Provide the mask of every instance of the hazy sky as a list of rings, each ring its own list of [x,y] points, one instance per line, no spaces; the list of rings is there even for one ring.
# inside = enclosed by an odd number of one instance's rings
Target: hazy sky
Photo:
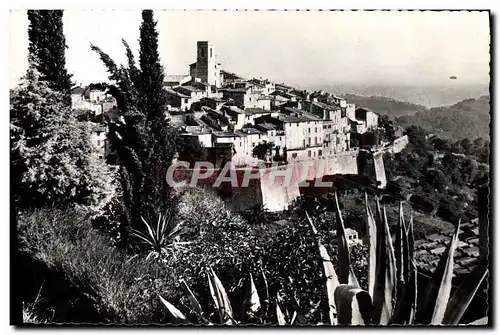
[[[196,60],[196,40],[208,40],[215,44],[216,51],[223,68],[245,76],[264,77],[280,82],[305,85],[330,83],[335,84],[448,85],[489,83],[489,21],[488,12],[383,12],[273,11],[155,11],[159,32],[161,58],[168,74],[188,74],[188,65]],[[66,10],[64,16],[64,31],[68,47],[66,54],[67,67],[76,82],[87,83],[107,80],[107,75],[101,62],[89,46],[91,42],[100,47],[119,63],[125,60],[121,37],[125,38],[133,50],[138,50],[139,27],[141,19],[140,10]],[[14,86],[27,68],[27,31],[28,23],[26,11],[16,11],[10,14],[10,86]],[[456,76],[458,80],[450,81],[449,76]]]

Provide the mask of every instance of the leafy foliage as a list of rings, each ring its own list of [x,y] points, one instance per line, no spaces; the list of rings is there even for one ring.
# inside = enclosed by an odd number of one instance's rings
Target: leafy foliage
[[[265,160],[267,156],[272,156],[273,151],[274,147],[274,143],[265,141],[259,143],[253,148],[252,153],[254,157],[256,157],[261,160]]]
[[[432,277],[423,294],[423,301],[417,304],[417,270],[414,255],[413,220],[406,226],[401,204],[394,244],[390,234],[386,213],[377,202],[376,216],[372,214],[370,207],[366,204],[367,225],[373,233],[367,241],[369,249],[373,246],[374,253],[370,253],[369,265],[375,270],[368,287],[373,287],[371,294],[361,288],[353,272],[340,209],[336,200],[337,217],[336,230],[338,255],[345,255],[339,257],[337,267],[333,266],[332,258],[310,216],[306,213],[314,249],[318,250],[326,279],[326,295],[319,292],[317,297],[327,296],[327,313],[331,325],[406,324],[440,324],[447,323],[458,324],[472,298],[487,274],[487,268],[480,266],[475,270],[474,277],[452,295],[451,284],[453,269],[453,255],[458,240],[459,224]],[[239,319],[231,306],[246,306],[239,315],[243,320],[246,315],[255,313],[265,319],[256,319],[261,323],[274,318],[269,305],[261,310],[260,299],[252,275],[258,269],[249,269],[250,274],[249,293],[245,300],[234,300],[230,303],[230,297],[219,278],[208,264],[207,274],[211,295],[222,324],[233,325],[239,322],[234,319]],[[275,302],[276,320],[279,325],[292,324],[297,320],[300,324],[307,321],[305,310],[299,304],[298,292],[293,289],[283,296],[278,290]],[[181,283],[186,287],[189,302],[192,308],[189,312],[195,315],[197,320],[205,324],[213,324],[203,309],[204,303],[197,299],[186,281],[182,278]],[[161,300],[167,308],[173,318],[183,323],[190,322],[184,313],[161,296]],[[261,271],[265,284],[267,305],[273,293],[272,285],[268,285],[267,276]],[[282,309],[284,296],[292,300],[289,308]],[[289,276],[289,285],[295,281]],[[289,311],[294,311],[291,318]],[[324,282],[318,285],[325,287]]]
[[[383,157],[387,176],[389,180],[388,189],[395,198],[406,200],[413,198],[412,202],[427,203],[430,208],[429,212],[436,213],[441,217],[451,222],[456,222],[459,217],[466,220],[477,216],[477,197],[471,188],[474,181],[487,177],[489,173],[489,166],[480,160],[489,160],[489,142],[479,139],[474,141],[464,140],[453,143],[436,137],[427,137],[427,133],[423,128],[412,126],[407,129],[410,143],[402,152],[393,155],[387,154]]]
[[[62,206],[73,204],[88,206],[95,214],[99,214],[115,195],[114,174],[108,166],[98,158],[89,137],[92,132],[88,123],[77,121],[72,112],[65,104],[63,94],[51,89],[46,81],[41,80],[35,66],[32,65],[20,84],[13,92],[10,105],[11,119],[11,163],[13,174],[13,193],[15,205],[20,209],[32,207],[37,208],[47,205]]]

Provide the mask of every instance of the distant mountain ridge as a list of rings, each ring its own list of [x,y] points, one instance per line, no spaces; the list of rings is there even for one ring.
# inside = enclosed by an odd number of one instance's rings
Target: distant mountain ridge
[[[425,106],[420,105],[397,100],[390,98],[378,96],[374,96],[366,97],[348,93],[348,94],[341,95],[350,103],[353,103],[360,106],[370,109],[377,113],[381,114],[385,114],[391,117],[395,117],[411,115],[427,110]]]
[[[301,89],[314,90],[322,90],[339,95],[344,94],[353,94],[359,96],[370,97],[375,96],[388,98],[424,106],[428,108],[439,107],[452,105],[464,100],[478,97],[489,94],[489,85],[468,85],[456,83],[451,83],[448,85],[429,85],[425,86],[411,85],[382,85],[348,84],[324,84],[302,85]]]
[[[420,126],[430,132],[440,137],[455,140],[460,140],[466,138],[473,140],[480,137],[487,140],[490,140],[490,98],[488,94],[475,99],[467,99],[450,106],[433,108],[418,112],[410,116],[402,116],[395,119],[396,124],[406,127],[412,125]]]
[[[449,90],[447,95],[442,97],[442,101],[449,100],[453,97],[464,96],[465,98],[443,106],[429,108],[424,105],[394,98],[395,94],[390,97],[383,96],[379,93],[369,96],[342,92],[338,90],[328,90],[325,86],[323,90],[342,96],[349,102],[372,110],[378,113],[387,115],[393,119],[398,126],[407,127],[412,125],[419,126],[440,137],[455,141],[467,138],[472,140],[480,137],[486,140],[490,140],[490,100],[488,91],[484,94],[474,94],[486,88],[477,87],[469,91],[455,87]],[[449,92],[460,92],[457,96]],[[379,89],[375,88],[370,91],[376,91]],[[395,88],[393,93],[399,89]]]

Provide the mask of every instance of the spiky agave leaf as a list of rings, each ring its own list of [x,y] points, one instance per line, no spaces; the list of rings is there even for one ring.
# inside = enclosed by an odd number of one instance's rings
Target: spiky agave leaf
[[[286,325],[286,320],[284,315],[279,306],[278,299],[276,301],[276,315],[278,323],[278,325],[282,326]]]
[[[334,198],[335,196],[336,216],[336,237],[338,250],[339,268],[339,282],[343,284],[349,284],[349,276],[355,276],[350,270],[350,260],[349,249],[345,232],[345,227],[343,221],[342,215],[340,209],[336,192],[335,191]]]
[[[442,324],[448,301],[450,297],[453,274],[453,267],[454,253],[458,242],[458,238],[460,227],[460,219],[455,231],[445,251],[442,255],[438,264],[425,290],[425,295],[422,303],[419,307],[417,321],[423,324],[429,324],[437,325]]]
[[[337,314],[334,296],[335,289],[339,286],[339,281],[337,275],[335,271],[329,255],[325,247],[321,242],[318,235],[317,231],[309,215],[306,210],[306,216],[312,231],[315,236],[319,251],[320,256],[322,260],[326,279],[326,286],[327,296],[329,308],[329,318],[332,325],[337,325]]]
[[[478,326],[482,326],[489,325],[489,319],[487,316],[480,319],[474,321],[466,325]]]
[[[413,223],[413,215],[411,215],[409,225],[407,230],[408,250],[409,260],[410,260],[408,268],[408,277],[409,279],[405,290],[406,296],[406,300],[409,305],[409,314],[407,324],[413,324],[415,318],[417,305],[417,297],[418,287],[417,283],[418,275],[418,271],[415,256],[414,240]]]
[[[375,324],[385,325],[389,324],[391,318],[393,313],[394,304],[395,278],[395,265],[394,252],[386,214],[380,210],[380,205],[377,199],[377,213],[376,217],[377,229],[377,268],[374,289],[373,304],[374,306],[372,319]]]
[[[249,312],[252,313],[256,313],[261,307],[260,299],[251,273],[250,274],[250,287],[249,308]]]
[[[294,312],[292,320],[290,324],[296,323],[295,322],[299,324],[306,324],[306,320],[304,315],[305,313],[304,308],[301,307],[297,298],[295,294],[291,296],[291,301]]]
[[[394,253],[395,251],[396,273],[397,286],[400,290],[404,285],[407,278],[405,277],[406,273],[404,268],[405,260],[404,240],[406,236],[404,220],[403,207],[402,201],[399,205],[399,215],[396,230],[396,235]]]
[[[211,267],[207,268],[207,274],[209,281],[209,286],[212,297],[213,300],[219,315],[221,324],[233,324],[234,322],[233,313],[229,298],[228,297],[226,291],[221,282]]]
[[[264,300],[264,307],[266,311],[269,311],[270,300],[268,283],[264,271],[262,267],[262,259],[259,264],[260,271],[264,282],[265,288],[266,296]]]
[[[409,320],[411,300],[408,300],[406,291],[407,286],[411,286],[409,276],[409,271],[411,260],[408,241],[407,229],[405,223],[402,202],[400,202],[399,217],[396,230],[395,252],[396,268],[396,301],[391,323],[400,324],[407,324]]]
[[[349,274],[348,285],[355,287],[361,288],[360,287],[359,283],[354,273],[352,266],[350,264],[349,269]]]
[[[463,279],[461,285],[456,290],[451,298],[448,302],[442,324],[458,325],[462,317],[466,310],[488,273],[488,269],[486,263],[481,263],[474,268],[470,275]]]
[[[373,306],[371,297],[368,292],[356,287],[350,285],[340,284],[335,291],[335,301],[338,313],[338,323],[341,325],[369,325],[371,322],[372,310]]]
[[[159,296],[159,297],[162,302],[167,308],[171,315],[178,321],[183,323],[187,322],[187,319],[182,312],[181,312],[174,306],[164,299],[163,297]]]
[[[201,306],[199,302],[194,295],[194,294],[188,285],[185,281],[186,280],[181,280],[181,282],[187,294],[189,300],[192,307],[192,309],[198,317],[206,323],[211,325],[211,322],[207,319]]]
[[[377,263],[376,262],[376,248],[377,244],[376,225],[375,219],[371,210],[368,203],[368,196],[365,191],[366,220],[367,237],[368,257],[368,292],[373,298],[374,294],[374,289]]]

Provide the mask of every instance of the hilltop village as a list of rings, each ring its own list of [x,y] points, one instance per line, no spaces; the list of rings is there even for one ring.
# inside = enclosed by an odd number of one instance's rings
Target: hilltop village
[[[323,91],[309,92],[260,78],[245,79],[233,73],[223,70],[218,60],[215,46],[207,41],[197,41],[196,62],[189,65],[189,75],[165,75],[165,89],[168,99],[168,109],[166,115],[188,140],[197,140],[220,164],[220,158],[229,156],[243,165],[250,159],[258,158],[265,161],[289,162],[333,155],[355,149],[379,147],[388,144],[387,137],[378,137],[374,135],[380,130],[379,115],[367,109],[355,105],[342,98]],[[72,108],[89,110],[94,113],[98,121],[106,117],[112,120],[117,116],[115,100],[97,87],[77,87],[72,90]],[[100,158],[106,155],[106,129],[97,122],[92,140],[98,149]]]

